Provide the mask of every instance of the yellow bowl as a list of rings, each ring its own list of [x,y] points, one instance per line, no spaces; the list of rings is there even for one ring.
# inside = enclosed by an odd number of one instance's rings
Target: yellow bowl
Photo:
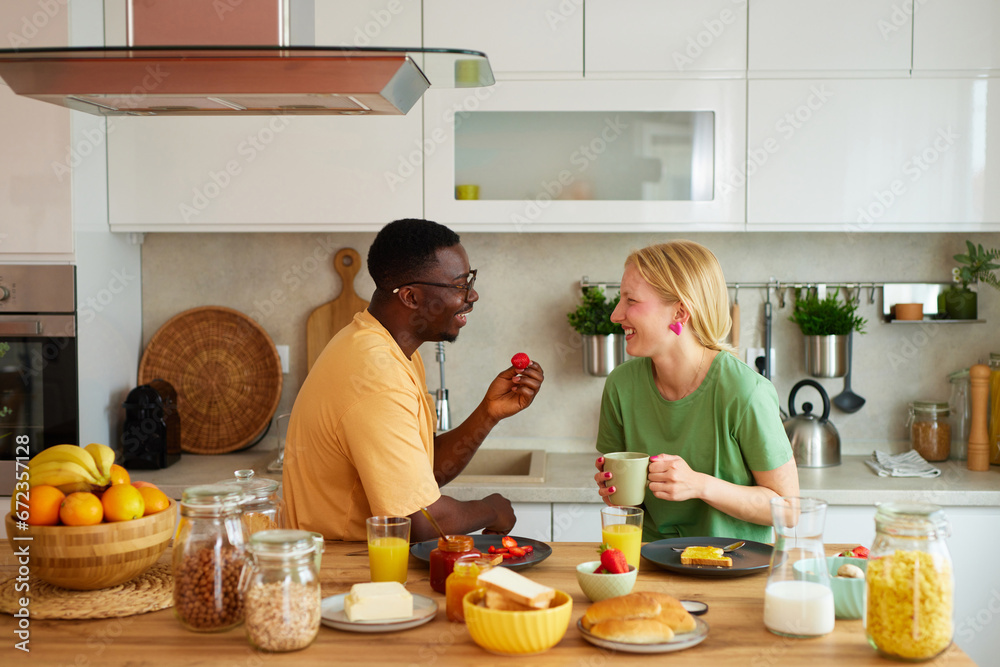
[[[171,499],[169,507],[160,512],[139,519],[88,526],[28,526],[26,530],[18,529],[12,514],[6,516],[6,529],[9,542],[15,553],[27,544],[30,551],[29,574],[52,585],[75,590],[92,590],[114,586],[128,581],[142,574],[158,561],[172,538],[177,516],[176,502]],[[30,535],[31,541],[15,540]]]
[[[568,594],[557,590],[551,605],[548,609],[525,611],[504,611],[485,608],[479,604],[483,596],[482,589],[467,594],[463,600],[466,624],[474,642],[489,652],[502,655],[530,655],[544,652],[559,643],[567,631],[572,611],[572,600]]]

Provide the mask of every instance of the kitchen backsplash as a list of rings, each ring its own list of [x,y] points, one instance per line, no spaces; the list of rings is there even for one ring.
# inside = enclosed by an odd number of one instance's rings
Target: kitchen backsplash
[[[501,423],[487,441],[487,446],[539,445],[551,451],[593,451],[603,379],[583,373],[579,337],[569,328],[565,316],[578,303],[581,279],[618,282],[629,250],[657,242],[684,237],[707,245],[719,258],[728,282],[841,282],[948,282],[954,254],[964,252],[965,238],[992,248],[1000,245],[996,234],[853,234],[849,233],[535,234],[466,233],[461,236],[473,267],[479,270],[476,288],[481,296],[458,340],[446,346],[445,383],[450,395],[452,423],[459,423],[480,401],[490,380],[508,365],[512,353],[524,350],[545,369],[546,382],[530,409]],[[306,372],[305,331],[309,312],[340,294],[341,282],[332,265],[333,256],[341,247],[354,247],[364,258],[375,233],[195,234],[148,234],[142,247],[143,344],[173,315],[195,306],[222,305],[248,313],[266,329],[276,344],[290,346],[291,368],[285,379],[279,413],[290,410]],[[984,287],[979,302],[979,317],[987,323],[890,325],[881,321],[879,295],[869,304],[869,289],[863,289],[860,314],[868,319],[867,334],[854,337],[853,391],[868,400],[854,415],[832,410],[831,419],[842,437],[844,453],[867,453],[890,442],[902,448],[909,400],[949,400],[948,373],[987,359],[990,352],[1000,352],[1000,292]],[[783,309],[773,294],[774,385],[785,410],[792,385],[806,377],[802,335],[788,319],[793,301],[787,290]],[[765,289],[743,287],[738,296],[741,309],[741,359],[746,347],[763,347]],[[439,373],[433,345],[421,347],[431,392],[439,386]],[[369,299],[374,286],[364,268],[353,286],[362,299]],[[843,379],[820,380],[832,398],[843,389]],[[799,391],[797,411],[803,401],[821,404],[813,390]]]

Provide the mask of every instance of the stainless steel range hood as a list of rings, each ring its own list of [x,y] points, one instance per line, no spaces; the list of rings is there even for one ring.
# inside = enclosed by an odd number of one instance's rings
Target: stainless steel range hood
[[[394,48],[291,45],[290,0],[248,0],[229,6],[231,15],[215,17],[218,7],[204,0],[128,0],[128,46],[13,49],[0,50],[0,77],[16,94],[94,114],[109,116],[191,116],[288,114],[303,115],[342,114],[404,115],[431,85],[443,87],[482,87],[495,83],[487,57],[482,52],[456,49]]]

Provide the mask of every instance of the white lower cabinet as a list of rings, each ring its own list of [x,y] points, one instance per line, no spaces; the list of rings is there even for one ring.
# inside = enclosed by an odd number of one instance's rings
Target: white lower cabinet
[[[517,519],[516,523],[511,532],[512,535],[548,542],[552,541],[551,507],[549,503],[511,503]]]
[[[602,538],[600,509],[606,506],[602,503],[552,503],[552,542],[592,542],[599,543]]]
[[[1000,229],[1000,191],[989,186],[1000,178],[1000,84],[997,79],[830,79],[750,80],[748,96],[747,222],[751,231],[987,231]]]

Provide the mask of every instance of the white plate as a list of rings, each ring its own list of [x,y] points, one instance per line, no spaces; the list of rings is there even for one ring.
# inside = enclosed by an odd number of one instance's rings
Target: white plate
[[[433,599],[417,594],[413,594],[413,615],[409,617],[384,621],[350,621],[344,610],[344,601],[347,593],[323,598],[321,607],[322,613],[321,622],[326,626],[345,631],[367,633],[379,633],[399,631],[409,629],[427,623],[435,617],[438,607],[437,603]]]
[[[709,630],[707,623],[698,617],[694,617],[696,627],[693,631],[676,635],[671,641],[654,644],[641,644],[613,641],[595,637],[583,628],[581,620],[577,623],[578,629],[586,641],[596,646],[623,652],[636,653],[660,653],[678,651],[692,647],[702,642],[707,636]]]

